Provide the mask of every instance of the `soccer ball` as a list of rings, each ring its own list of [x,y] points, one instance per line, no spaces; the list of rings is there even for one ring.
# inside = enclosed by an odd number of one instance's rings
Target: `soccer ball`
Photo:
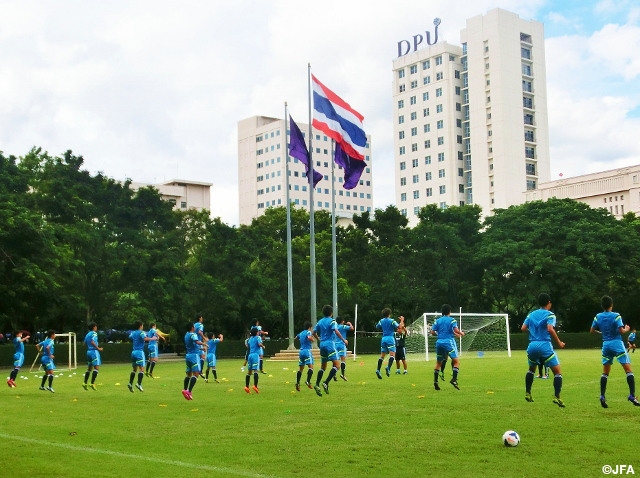
[[[509,430],[504,433],[502,437],[502,440],[505,446],[510,447],[516,447],[520,442],[520,438],[517,432],[513,431],[514,430]]]

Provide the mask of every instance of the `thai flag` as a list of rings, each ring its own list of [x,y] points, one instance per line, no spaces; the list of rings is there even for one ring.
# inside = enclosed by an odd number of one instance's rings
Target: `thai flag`
[[[312,82],[314,105],[314,113],[312,125],[315,129],[322,131],[338,143],[349,157],[359,160],[365,160],[364,153],[367,140],[362,124],[364,117],[312,75]]]

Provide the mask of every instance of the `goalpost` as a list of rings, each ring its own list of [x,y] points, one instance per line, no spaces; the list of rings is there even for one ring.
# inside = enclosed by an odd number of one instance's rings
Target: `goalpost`
[[[485,351],[504,351],[511,358],[511,352],[508,314],[463,313],[462,307],[458,313],[451,313],[451,317],[457,320],[458,328],[466,334],[457,339],[460,356],[465,352],[477,351],[479,356],[483,356]],[[421,317],[407,327],[406,348],[406,353],[424,354],[425,360],[429,362],[429,351],[434,351],[437,336],[430,335],[431,327],[436,319],[443,315],[439,313],[424,313]]]
[[[66,365],[68,370],[77,369],[77,352],[76,333],[72,332],[67,333],[56,334],[56,340],[60,338],[68,338],[68,360],[66,363],[58,359],[55,353],[56,358],[54,360],[57,368],[62,368]],[[41,365],[39,362],[40,353],[38,352],[30,368],[30,372],[34,372],[34,367],[36,371],[40,369]],[[40,364],[36,369],[35,367],[36,363]],[[63,365],[62,367],[59,366]]]

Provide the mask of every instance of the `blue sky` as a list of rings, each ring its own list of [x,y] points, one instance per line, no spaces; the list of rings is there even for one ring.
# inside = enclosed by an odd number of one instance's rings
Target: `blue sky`
[[[551,180],[640,163],[640,142],[636,141],[640,124],[638,82],[640,74],[640,7],[633,1],[476,0],[472,2],[444,2],[436,0],[409,0],[386,2],[327,0],[321,2],[236,0],[232,1],[113,0],[109,2],[0,0],[0,146],[5,154],[25,155],[33,145],[57,155],[68,149],[84,156],[87,169],[118,179],[130,178],[138,182],[158,182],[179,177],[212,182],[212,214],[230,225],[238,223],[237,121],[255,115],[283,117],[285,100],[295,118],[307,117],[307,63],[311,63],[314,74],[365,116],[365,129],[372,135],[373,205],[381,209],[394,202],[393,132],[391,102],[391,64],[397,53],[397,41],[432,27],[433,17],[441,18],[441,39],[457,45],[466,19],[499,7],[545,24],[548,104],[550,132]]]

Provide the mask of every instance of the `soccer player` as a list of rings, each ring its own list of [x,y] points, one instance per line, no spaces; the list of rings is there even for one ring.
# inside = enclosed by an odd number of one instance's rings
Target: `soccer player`
[[[264,347],[259,331],[257,327],[252,327],[250,331],[250,336],[247,342],[248,351],[247,368],[247,373],[245,379],[245,384],[244,391],[250,395],[251,391],[249,387],[251,376],[253,374],[254,385],[251,387],[256,393],[260,393],[258,386],[259,374],[258,373],[260,361],[260,352]]]
[[[98,344],[97,323],[92,322],[87,325],[89,330],[84,339],[85,346],[87,347],[87,371],[85,372],[84,379],[83,388],[88,391],[88,383],[89,377],[91,374],[91,383],[90,385],[93,390],[97,390],[95,382],[101,363],[101,358],[100,353],[103,349]]]
[[[149,331],[147,333],[147,337],[151,339],[147,344],[148,354],[148,359],[145,370],[145,375],[152,378],[156,378],[153,374],[154,369],[157,363],[159,351],[158,342],[160,339],[165,340],[164,336],[160,334],[157,328],[156,323],[151,323]],[[156,340],[152,340],[155,336]]]
[[[629,335],[627,340],[627,344],[628,348],[627,349],[627,354],[631,349],[631,353],[635,353],[636,345],[635,343],[636,339],[636,329],[634,328]]]
[[[443,304],[441,311],[441,316],[436,320],[431,328],[431,335],[437,335],[436,346],[436,357],[437,361],[434,370],[434,386],[435,390],[440,390],[438,380],[442,362],[449,357],[451,358],[452,378],[449,383],[456,389],[460,390],[457,380],[459,369],[459,362],[457,346],[455,338],[464,336],[464,333],[458,328],[456,319],[450,317],[451,307],[449,304]]]
[[[604,295],[601,300],[601,306],[604,312],[598,313],[594,318],[590,330],[591,333],[600,332],[602,335],[602,358],[603,372],[600,379],[600,403],[603,408],[608,408],[605,396],[608,378],[614,358],[618,361],[624,369],[629,389],[629,393],[628,400],[635,406],[640,406],[640,403],[635,395],[635,381],[630,359],[623,342],[621,335],[629,331],[630,327],[623,324],[621,316],[617,313],[612,311],[613,307],[613,301],[611,297]]]
[[[143,392],[142,381],[144,376],[145,364],[144,346],[146,342],[157,341],[159,337],[150,338],[143,330],[143,322],[138,320],[134,324],[135,329],[130,333],[129,337],[132,341],[132,350],[131,357],[132,369],[128,386],[129,391],[133,393],[133,384],[137,371],[137,382],[135,386],[139,391]]]
[[[540,293],[538,299],[539,309],[532,311],[526,318],[521,328],[524,332],[529,331],[529,342],[527,353],[529,369],[525,377],[525,401],[533,402],[531,390],[538,364],[543,364],[551,369],[554,375],[553,385],[554,389],[553,403],[564,409],[565,405],[560,396],[562,385],[562,377],[559,359],[555,353],[551,341],[552,336],[559,348],[564,348],[565,343],[560,340],[555,330],[556,316],[551,310],[552,304],[550,296],[546,293]]]
[[[52,386],[55,368],[54,357],[54,340],[56,336],[55,331],[49,330],[45,339],[36,345],[37,351],[42,354],[41,363],[45,371],[45,374],[43,374],[40,390],[47,390],[53,393],[55,392]],[[48,386],[44,386],[48,379]]]
[[[15,349],[13,360],[13,364],[14,368],[11,372],[7,383],[10,388],[16,388],[15,380],[20,368],[24,362],[24,342],[28,341],[30,337],[29,335],[23,336],[23,331],[17,331],[14,335],[13,341]]]
[[[184,386],[182,392],[182,394],[186,400],[193,400],[192,391],[201,372],[201,365],[200,356],[202,348],[206,345],[201,341],[199,336],[196,331],[195,324],[188,324],[186,328],[187,331],[184,338],[185,350],[186,376],[184,380]]]
[[[335,346],[337,353],[337,355],[340,360],[340,378],[344,380],[344,381],[348,381],[345,374],[346,370],[346,365],[347,349],[345,343],[339,340],[335,342]],[[338,329],[345,340],[347,340],[348,332],[354,330],[354,328],[351,322],[346,322],[342,319],[343,320],[339,320]],[[337,375],[333,377],[337,382]]]
[[[390,376],[390,372],[395,356],[396,348],[394,334],[401,324],[404,326],[404,317],[400,315],[400,324],[390,317],[392,309],[386,308],[382,310],[382,317],[376,325],[376,328],[382,330],[381,347],[381,354],[378,360],[376,374],[379,379],[383,379],[380,370],[387,352],[390,356],[387,367],[385,369],[387,376]]]
[[[401,373],[400,369],[401,361],[404,369],[404,374],[408,373],[407,369],[406,356],[406,340],[407,332],[405,326],[398,328],[394,336],[396,344],[396,354],[395,358],[396,364],[396,375]]]
[[[322,384],[325,393],[329,394],[329,383],[338,372],[339,362],[335,345],[335,335],[346,345],[348,344],[347,340],[341,335],[336,322],[333,318],[333,308],[329,305],[325,305],[322,311],[323,317],[316,325],[314,329],[314,334],[319,341],[320,354],[321,358],[321,368],[318,372],[316,378],[316,384],[313,388],[318,396],[322,396],[322,392],[320,388],[320,383],[329,361],[332,361],[333,366],[329,373],[327,378]]]
[[[203,319],[202,314],[196,314],[196,321],[194,324],[194,330],[197,336],[199,341],[203,344],[200,349],[200,371],[204,370],[204,366],[206,358],[206,346],[207,338],[204,332]]]
[[[268,332],[263,330],[261,325],[260,324],[259,320],[256,319],[254,323],[251,328],[252,329],[257,329],[258,333],[258,337],[259,335],[262,339],[262,336],[268,335]],[[262,347],[259,351],[259,369],[260,373],[265,374],[266,374],[263,367],[264,361],[263,357],[263,353],[264,347]]]
[[[297,391],[300,391],[300,383],[304,367],[307,366],[307,377],[305,383],[308,388],[312,389],[311,380],[313,373],[313,366],[314,362],[311,347],[312,349],[312,344],[315,340],[313,333],[312,325],[310,321],[306,321],[304,324],[304,328],[295,338],[300,342],[299,359],[299,370],[297,374],[296,386],[295,387]]]
[[[538,364],[538,373],[537,378],[546,379],[548,379],[549,367],[542,364]]]
[[[219,334],[217,338],[213,332],[208,332],[207,351],[207,367],[206,371],[205,382],[208,383],[208,381],[210,370],[212,370],[214,379],[216,383],[220,383],[217,377],[216,365],[217,363],[216,350],[217,352],[217,344],[223,341],[223,335]]]

